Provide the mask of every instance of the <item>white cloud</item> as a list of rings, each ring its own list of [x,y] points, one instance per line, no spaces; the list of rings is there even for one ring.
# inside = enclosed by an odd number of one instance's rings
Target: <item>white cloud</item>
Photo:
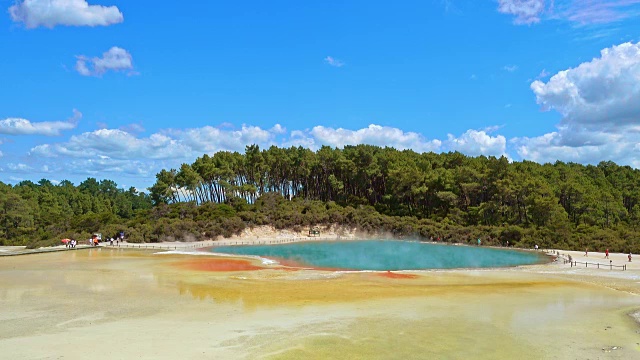
[[[336,129],[320,126],[316,126],[308,133],[314,139],[314,143],[324,145],[329,145],[335,147],[341,147],[348,145],[366,144],[393,147],[399,149],[413,149],[419,152],[437,151],[441,145],[441,140],[434,140],[428,141],[420,134],[413,132],[405,132],[400,129],[372,124],[366,128],[355,130],[351,130],[340,128]]]
[[[449,135],[447,140],[427,139],[420,133],[406,132],[400,129],[372,124],[365,128],[353,130],[320,126],[316,126],[311,129],[287,131],[279,124],[267,129],[255,126],[243,125],[240,129],[227,126],[222,128],[209,126],[186,129],[170,129],[144,137],[118,129],[101,129],[72,136],[65,142],[40,144],[30,149],[30,160],[39,172],[75,175],[104,176],[108,178],[123,176],[142,179],[146,182],[152,182],[154,175],[163,168],[175,168],[184,162],[190,163],[205,153],[211,154],[222,150],[237,151],[243,153],[247,145],[257,144],[264,149],[272,145],[281,146],[301,146],[316,150],[322,146],[343,147],[347,145],[367,144],[393,147],[400,150],[409,149],[419,152],[459,151],[469,155],[492,155],[499,156],[504,154],[506,141],[502,135],[493,136],[488,134],[498,129],[470,130],[457,137]],[[21,172],[17,165],[12,165],[12,172]]]
[[[42,122],[32,122],[26,119],[20,118],[8,118],[0,121],[0,134],[17,135],[34,135],[57,136],[61,134],[61,131],[74,129],[82,115],[80,112],[74,109],[74,113],[73,117],[66,121]]]
[[[640,4],[640,0],[610,0],[588,1],[578,1],[574,0],[570,2],[566,1],[560,1],[555,5],[556,9],[555,17],[558,18],[583,25],[588,24],[604,24],[618,21],[626,18],[637,17],[640,13],[635,5]]]
[[[546,78],[551,74],[545,69],[543,69],[537,77],[537,79],[541,79]]]
[[[133,63],[131,54],[126,50],[115,46],[105,52],[101,58],[97,57],[90,58],[83,56],[77,56],[77,60],[75,68],[78,73],[84,76],[100,76],[109,71],[128,71],[129,76],[136,74],[133,70]]]
[[[345,65],[342,61],[331,56],[328,56],[324,58],[325,63],[326,63],[331,66],[336,67],[341,67]]]
[[[545,0],[498,0],[498,10],[500,13],[513,15],[515,16],[514,23],[517,24],[531,24],[540,22],[541,18],[540,18],[545,9]]]
[[[508,72],[515,72],[518,68],[518,66],[516,65],[507,65],[503,67],[504,70]]]
[[[164,168],[178,167],[182,162],[191,162],[204,153],[211,153],[222,150],[227,150],[244,152],[245,146],[256,143],[263,148],[276,144],[275,137],[285,130],[278,124],[267,131],[258,127],[245,125],[240,129],[220,129],[208,126],[194,129],[171,129],[161,133],[155,133],[147,137],[139,137],[133,133],[117,129],[101,129],[72,136],[68,141],[48,144],[41,144],[32,148],[29,153],[33,161],[45,162],[49,173],[63,172],[69,174],[95,176],[103,175],[109,178],[120,175],[142,178],[146,178],[145,182],[150,181],[157,172]]]
[[[116,6],[89,5],[86,0],[19,0],[13,5],[8,10],[13,21],[25,23],[26,28],[30,29],[42,26],[52,28],[58,25],[75,26],[106,26],[122,22],[123,20],[123,15]]]
[[[557,131],[533,138],[526,137],[513,139],[512,143],[516,146],[518,154],[523,158],[541,162],[560,160],[584,163],[596,163],[603,160],[611,160],[624,164],[636,166],[640,165],[638,161],[640,138],[640,43],[626,43],[601,50],[601,56],[571,69],[561,71],[551,77],[546,83],[537,79],[530,85],[538,102],[544,110],[554,110],[563,115]]]
[[[131,133],[141,133],[145,131],[145,128],[140,124],[132,123],[134,124],[130,124],[123,126],[122,125],[119,129],[126,132]]]
[[[7,165],[8,169],[14,172],[28,172],[32,170],[33,168],[25,164],[21,163],[16,164],[12,163],[8,163]]]
[[[498,135],[494,137],[490,136],[487,132],[489,130],[468,130],[459,137],[449,134],[445,144],[448,149],[454,151],[458,151],[467,155],[474,156],[484,155],[488,156],[492,155],[497,157],[502,156],[507,156],[506,151],[506,139],[503,135]]]
[[[515,16],[513,23],[518,25],[527,24],[533,24],[548,19],[554,19],[580,25],[601,24],[616,22],[621,20],[640,16],[640,10],[637,5],[640,4],[640,0],[546,0],[498,0],[498,12]]]
[[[192,154],[192,150],[181,142],[161,134],[154,134],[147,138],[138,138],[127,132],[117,129],[100,129],[95,131],[72,136],[68,141],[61,143],[39,145],[31,149],[30,154],[45,157],[64,157],[94,159],[103,159],[108,158],[128,160],[133,159],[171,159],[188,157]]]
[[[316,145],[314,138],[307,134],[307,132],[299,130],[295,130],[290,132],[290,138],[281,145],[288,147],[293,146],[297,147],[300,146],[306,148],[313,149],[317,149],[321,146]]]
[[[640,123],[640,43],[625,43],[601,50],[601,57],[581,64],[578,67],[562,71],[551,77],[547,83],[537,80],[531,84],[531,88],[534,92],[538,103],[546,110],[553,109],[559,112],[564,116],[563,123],[573,123],[617,126],[633,123]]]
[[[546,134],[542,136],[531,138],[515,138],[510,141],[516,148],[517,153],[521,158],[542,163],[549,162],[553,163],[558,160],[586,164],[595,164],[601,161],[611,160],[619,164],[630,165],[640,168],[639,156],[640,152],[636,145],[640,142],[639,134],[618,134],[602,132],[594,132],[584,131],[577,133],[566,128],[559,131]]]
[[[275,136],[280,133],[281,129],[277,127],[272,128],[272,130],[265,130],[259,127],[243,125],[240,130],[225,130],[214,127],[207,126],[200,128],[181,130],[171,130],[169,133],[174,136],[200,156],[203,153],[212,153],[221,150],[244,152],[245,145],[256,144],[264,148],[276,144],[275,140]]]
[[[123,125],[118,127],[118,129],[128,133],[140,133],[145,132],[145,129],[141,123],[131,123],[133,124],[129,124]],[[96,122],[95,124],[98,129],[108,129],[109,125],[105,122]]]
[[[281,124],[277,124],[273,126],[269,131],[276,134],[282,134],[286,133],[286,128],[280,125]]]
[[[317,126],[309,130],[294,130],[280,139],[276,137],[283,135],[282,128],[277,125],[268,130],[253,126],[244,125],[239,129],[222,129],[210,126],[187,129],[172,129],[153,134],[147,138],[140,138],[130,133],[116,129],[102,129],[73,136],[66,142],[39,145],[32,148],[29,154],[33,156],[51,159],[88,159],[96,161],[117,160],[138,160],[143,161],[172,160],[189,161],[205,153],[212,153],[223,150],[244,152],[246,145],[257,144],[263,149],[272,145],[281,146],[304,146],[315,150],[321,146],[342,147],[349,145],[366,144],[393,147],[400,150],[412,149],[418,152],[424,152],[446,150],[456,150],[469,154],[504,155],[506,140],[502,135],[492,136],[488,134],[497,128],[481,130],[469,130],[459,137],[449,135],[446,141],[436,139],[428,140],[421,134],[413,132],[406,132],[400,129],[372,124],[365,128],[354,130]]]

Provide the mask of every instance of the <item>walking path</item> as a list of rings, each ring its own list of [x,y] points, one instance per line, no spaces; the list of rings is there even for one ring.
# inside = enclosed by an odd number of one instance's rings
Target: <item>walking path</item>
[[[5,256],[11,256],[24,255],[46,253],[64,251],[81,250],[94,248],[94,246],[84,245],[78,245],[74,248],[68,248],[64,246],[46,247],[35,249],[28,249],[24,246],[4,246],[0,247],[0,257]]]

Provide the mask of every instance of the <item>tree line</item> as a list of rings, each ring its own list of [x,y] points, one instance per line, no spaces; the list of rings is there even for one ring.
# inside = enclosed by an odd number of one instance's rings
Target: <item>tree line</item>
[[[14,186],[0,184],[0,241],[9,244],[52,241],[59,236],[125,230],[132,241],[150,242],[171,239],[181,240],[233,235],[248,226],[268,224],[279,228],[311,226],[334,223],[352,226],[371,232],[384,231],[396,236],[441,239],[464,242],[481,236],[489,244],[539,245],[578,249],[607,247],[612,251],[640,251],[639,235],[640,213],[640,171],[610,162],[588,165],[561,162],[542,164],[527,161],[511,162],[504,157],[469,157],[457,152],[435,154],[367,145],[347,146],[340,148],[323,147],[316,151],[301,147],[259,149],[258,145],[250,145],[244,153],[223,151],[197,158],[192,164],[182,164],[179,169],[160,170],[148,194],[131,189],[127,191],[118,188],[113,181],[88,179],[77,187],[66,181],[55,186],[45,179],[38,183],[24,182]]]
[[[247,146],[244,154],[224,151],[200,157],[191,164],[184,164],[178,169],[163,170],[157,174],[155,183],[149,190],[155,204],[193,203],[197,205],[228,203],[230,199],[242,199],[250,205],[266,193],[276,193],[287,199],[301,199],[307,201],[332,202],[341,207],[370,207],[381,215],[400,218],[407,217],[460,227],[488,227],[512,229],[514,233],[533,234],[541,241],[550,241],[575,247],[598,245],[598,240],[613,239],[626,245],[615,245],[621,248],[634,245],[640,220],[640,170],[606,161],[595,166],[561,162],[542,164],[528,161],[510,162],[506,157],[466,156],[458,152],[435,154],[368,145],[346,146],[342,148],[323,147],[316,151],[301,147],[280,148],[275,146],[262,150],[256,145]]]
[[[635,227],[640,219],[640,171],[610,162],[602,162],[596,166],[559,162],[543,165],[528,161],[510,162],[504,157],[469,157],[457,152],[443,154],[425,153],[366,145],[346,146],[342,149],[325,146],[315,152],[302,147],[280,148],[274,146],[261,151],[257,145],[247,146],[245,154],[234,152],[221,152],[200,157],[192,164],[183,164],[179,169],[163,170],[156,175],[156,182],[149,190],[154,203],[192,202],[197,204],[226,202],[232,198],[242,198],[251,204],[264,193],[275,192],[286,198],[296,197],[307,200],[334,201],[342,206],[372,205],[379,213],[394,216],[412,216],[440,221],[447,219],[461,225],[574,226],[594,226],[612,228],[621,223]]]
[[[94,178],[89,178],[77,186],[67,180],[55,185],[47,179],[43,179],[36,183],[29,181],[23,181],[14,186],[0,182],[0,245],[24,245],[40,243],[50,245],[60,242],[60,238],[89,238],[92,232],[96,232],[101,229],[109,230],[109,236],[116,234],[118,225],[125,220],[133,218],[140,210],[153,208],[152,201],[146,193],[137,191],[133,186],[127,190],[119,189],[116,183],[110,180],[99,181]],[[112,224],[111,228],[106,228],[105,224]]]

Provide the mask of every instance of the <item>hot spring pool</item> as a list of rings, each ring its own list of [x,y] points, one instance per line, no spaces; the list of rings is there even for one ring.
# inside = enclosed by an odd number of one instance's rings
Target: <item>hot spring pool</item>
[[[231,246],[213,247],[211,251],[217,253],[257,256],[317,268],[339,269],[346,270],[374,270],[378,271],[393,270],[406,270],[503,267],[541,263],[547,261],[547,257],[540,253],[502,249],[466,246],[443,245],[410,241],[388,240],[367,240],[365,241],[315,241],[273,245]]]

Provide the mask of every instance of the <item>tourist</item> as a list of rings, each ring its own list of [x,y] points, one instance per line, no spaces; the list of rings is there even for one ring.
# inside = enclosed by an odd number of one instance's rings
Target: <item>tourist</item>
[[[479,237],[477,240],[477,245],[480,246],[481,246],[481,240]]]
[[[539,248],[537,244],[535,244],[534,247],[534,248],[537,252]]]
[[[583,256],[588,257],[588,248],[585,248],[585,255]]]
[[[110,242],[110,246],[113,246],[113,242],[114,240],[112,236],[109,240]]]
[[[631,252],[629,252],[628,257],[628,262],[631,262],[632,260],[632,256]]]
[[[607,248],[605,251],[605,258],[608,259],[609,259],[609,251]]]

